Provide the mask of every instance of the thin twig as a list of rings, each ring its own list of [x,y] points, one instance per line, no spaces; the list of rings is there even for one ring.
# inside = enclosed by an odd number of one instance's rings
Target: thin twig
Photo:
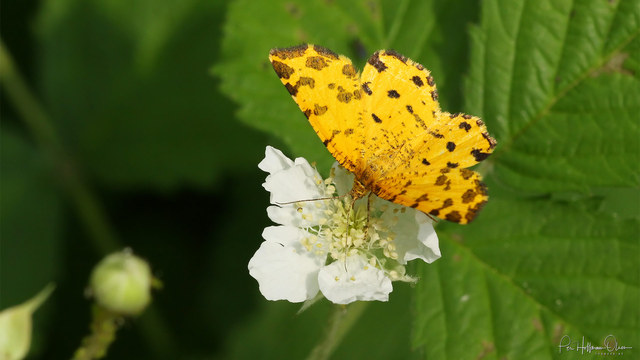
[[[15,65],[9,52],[0,38],[0,81],[8,97],[40,148],[43,156],[48,157],[58,171],[63,186],[70,197],[81,220],[84,225],[97,252],[105,256],[112,252],[125,248],[118,240],[97,197],[84,180],[71,158],[66,152],[51,120],[29,88]],[[141,332],[157,355],[165,357],[169,354],[175,354],[176,348],[164,319],[160,315],[155,306],[150,306],[139,320]]]

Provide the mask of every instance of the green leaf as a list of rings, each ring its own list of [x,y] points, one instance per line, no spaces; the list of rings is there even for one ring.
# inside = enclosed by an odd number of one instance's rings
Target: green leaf
[[[19,137],[13,129],[3,125],[0,135],[1,159],[0,182],[2,189],[0,196],[0,310],[18,304],[29,298],[47,284],[58,279],[62,256],[61,247],[61,232],[62,206],[59,194],[51,176],[51,164],[41,157],[33,146]],[[50,318],[50,313],[46,312],[35,319],[34,343],[33,350],[37,352],[43,341],[43,332]]]
[[[454,112],[460,111],[463,71],[467,64],[467,39],[463,31],[466,25],[477,17],[477,3],[469,0],[446,1],[386,1],[374,2],[362,0],[348,2],[313,0],[258,2],[247,0],[239,0],[230,5],[222,48],[223,60],[213,69],[222,79],[221,89],[240,105],[239,116],[243,122],[273,135],[290,147],[292,157],[301,156],[318,163],[319,168],[326,170],[334,160],[322,145],[306,119],[280,82],[268,61],[268,53],[271,48],[286,47],[308,42],[324,46],[351,58],[360,69],[373,51],[384,48],[392,48],[427,66],[434,74],[444,107]]]
[[[268,50],[310,41],[351,57],[359,66],[377,48],[394,48],[433,70],[444,110],[481,115],[498,144],[494,155],[481,165],[492,198],[473,224],[462,226],[443,222],[438,225],[443,257],[433,265],[422,265],[416,293],[411,355],[437,359],[516,358],[582,358],[579,354],[557,351],[564,335],[600,346],[607,335],[613,334],[621,345],[636,347],[640,342],[640,271],[639,267],[640,197],[640,70],[640,5],[637,1],[487,0],[481,3],[480,25],[473,26],[467,39],[467,24],[476,20],[476,3],[397,1],[362,2],[288,1],[265,5],[239,0],[230,7],[223,44],[223,61],[213,70],[223,78],[222,89],[240,105],[239,117],[246,123],[269,133],[288,145],[293,155],[315,160],[324,168],[333,161],[270,68],[267,58]],[[353,330],[359,337],[340,348],[372,356],[379,355],[381,338],[367,337],[365,321]],[[405,333],[387,331],[388,340],[403,344]],[[464,87],[460,87],[468,65],[470,70]],[[633,350],[625,350],[623,358],[633,356]],[[390,330],[395,322],[383,320]]]
[[[637,260],[640,256],[640,137],[638,117],[640,110],[640,77],[636,71],[638,42],[640,33],[640,4],[636,2],[504,1],[483,1],[482,23],[472,31],[471,73],[467,83],[467,103],[471,113],[481,115],[500,144],[484,169],[492,198],[477,220],[466,228],[444,223],[438,228],[444,257],[433,266],[423,266],[418,292],[418,312],[413,345],[424,350],[427,358],[473,359],[478,358],[580,358],[581,354],[558,348],[565,334],[580,345],[583,337],[594,346],[602,346],[607,335],[614,335],[620,345],[634,346],[640,342],[640,273]],[[632,350],[624,350],[625,357],[633,356]]]
[[[226,359],[305,359],[317,343],[321,341],[334,305],[325,300],[321,300],[300,314],[295,315],[302,305],[283,302],[263,302],[259,308],[259,312],[252,315],[248,321],[231,334]],[[336,359],[357,359],[366,357],[377,359],[407,359],[415,357],[410,348],[410,321],[413,314],[409,311],[411,288],[406,284],[394,284],[394,290],[389,303],[375,302],[367,304],[358,304],[354,306],[366,306],[356,325],[340,342],[332,357]],[[346,310],[351,311],[348,305]]]
[[[640,109],[640,73],[630,71],[620,64],[620,58],[627,58],[640,32],[640,2],[624,0],[619,2],[585,1],[578,2],[564,1],[488,1],[484,3],[482,24],[472,32],[473,40],[471,74],[467,83],[468,107],[471,113],[482,115],[499,144],[491,160],[495,165],[494,174],[502,184],[516,190],[537,193],[556,191],[590,192],[595,187],[627,187],[640,185],[640,163],[636,157],[640,152],[640,128],[636,117]]]
[[[95,179],[115,187],[137,188],[148,185],[158,189],[172,189],[188,186],[209,186],[228,172],[255,166],[263,150],[261,137],[233,121],[234,106],[217,90],[218,82],[207,73],[211,63],[218,55],[220,24],[224,16],[225,3],[198,0],[161,2],[142,0],[123,2],[104,0],[78,1],[45,2],[38,23],[40,39],[41,89],[47,109],[59,128],[70,150]]]
[[[481,220],[468,227],[450,226],[440,233],[443,257],[432,266],[422,266],[422,278],[418,285],[418,319],[413,345],[423,347],[428,358],[474,359],[484,352],[494,358],[550,358],[556,353],[562,336],[569,335],[575,340],[583,336],[595,346],[601,345],[606,335],[613,334],[621,343],[636,344],[639,340],[640,313],[636,305],[640,302],[640,282],[637,261],[640,256],[640,249],[637,235],[640,230],[640,220],[621,219],[577,207],[574,202],[552,202],[547,199],[529,200],[493,198],[483,211]]]
[[[224,358],[233,359],[303,359],[311,350],[317,341],[321,338],[323,327],[329,312],[329,307],[326,303],[316,307],[313,311],[306,311],[296,317],[295,313],[300,308],[300,304],[292,304],[284,302],[265,302],[257,309],[261,310],[253,315],[240,327],[228,335],[228,348]]]

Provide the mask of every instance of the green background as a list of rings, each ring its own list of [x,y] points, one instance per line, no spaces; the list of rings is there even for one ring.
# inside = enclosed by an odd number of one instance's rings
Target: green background
[[[300,305],[265,301],[247,270],[248,260],[260,245],[262,228],[271,224],[265,213],[269,194],[260,187],[265,175],[256,167],[269,143],[292,157],[305,156],[325,173],[333,161],[271,69],[267,56],[269,49],[312,42],[349,56],[360,69],[372,51],[390,47],[431,69],[437,84],[443,110],[480,115],[499,144],[492,156],[478,167],[488,184],[491,199],[474,223],[464,226],[442,222],[437,225],[443,257],[432,265],[414,264],[409,270],[421,278],[416,287],[396,283],[389,303],[371,303],[335,351],[334,358],[497,359],[591,359],[604,355],[558,351],[562,335],[600,345],[606,335],[613,334],[620,344],[633,347],[614,358],[640,357],[640,2],[634,0],[426,0],[299,1],[107,0],[4,1],[2,5],[0,28],[3,42],[39,105],[19,103],[4,76],[1,96],[0,309],[22,302],[53,281],[58,288],[36,315],[31,359],[69,358],[89,328],[90,302],[83,294],[92,266],[108,252],[128,246],[148,261],[164,286],[145,315],[126,321],[108,355],[108,359],[303,359],[320,339],[331,308],[325,300],[296,316]],[[34,117],[52,125],[53,132],[28,122]]]

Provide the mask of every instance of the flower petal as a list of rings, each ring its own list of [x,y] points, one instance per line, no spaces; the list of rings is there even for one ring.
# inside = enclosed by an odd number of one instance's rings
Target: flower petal
[[[405,232],[404,236],[397,235],[396,241],[396,247],[398,254],[398,259],[401,264],[405,264],[409,261],[416,259],[421,259],[427,263],[431,263],[441,257],[438,241],[438,238],[429,218],[424,214],[418,211],[412,209],[415,219],[413,223],[417,225],[418,229],[413,231],[409,235]]]
[[[308,161],[303,158],[296,158],[294,162],[284,156],[280,150],[271,147],[267,147],[265,158],[260,164],[260,168],[271,173],[265,180],[263,187],[270,192],[270,202],[278,206],[270,206],[267,210],[269,216],[274,222],[284,225],[291,225],[305,228],[318,225],[325,221],[324,203],[320,199],[327,198],[326,189],[322,178],[315,168],[310,165]]]
[[[308,161],[303,158],[298,158],[293,161],[288,158],[279,150],[269,146],[265,150],[265,159],[259,164],[259,168],[269,173],[262,186],[271,193],[270,200],[271,204],[287,203],[296,201],[317,199],[325,197],[325,189],[322,178],[315,168],[310,165]]]
[[[439,247],[439,241],[431,220],[423,213],[419,211],[416,211],[415,221],[419,224],[418,239],[420,243],[417,251],[409,251],[405,256],[405,260],[408,261],[419,258],[428,263],[431,263],[441,257],[441,253]]]
[[[317,196],[321,188],[319,185],[322,181],[321,177],[315,168],[314,168],[303,158],[298,158],[293,161],[288,158],[279,150],[267,145],[265,152],[265,158],[259,163],[258,167],[262,170],[269,173],[262,187],[271,192],[271,203],[297,201],[304,198],[295,198],[295,196]]]
[[[291,227],[279,226],[275,227],[267,227],[263,233],[263,237],[268,240],[263,242],[250,261],[248,266],[250,275],[258,281],[260,291],[267,300],[287,300],[291,302],[301,302],[313,298],[317,293],[319,288],[317,278],[318,272],[325,260],[326,256],[319,256],[315,253],[306,251],[300,241],[307,233],[302,230]]]
[[[267,146],[265,152],[265,158],[257,165],[260,169],[271,174],[272,173],[283,170],[292,166],[294,162],[284,155],[280,150],[270,146]]]
[[[299,202],[297,207],[292,204],[280,206],[268,206],[267,211],[268,217],[275,222],[282,225],[293,226],[301,228],[307,228],[322,224],[327,221],[327,215],[324,212],[325,207],[322,199],[316,201],[312,201],[300,203]]]
[[[320,186],[322,183],[322,179],[315,169],[313,169],[307,161],[271,174],[267,177],[263,186],[267,191],[271,192],[270,202],[273,204],[299,201],[317,199],[324,197],[324,186]]]
[[[318,281],[323,295],[329,300],[337,304],[347,304],[358,300],[365,301],[377,300],[380,301],[388,301],[388,296],[392,289],[391,281],[381,270],[369,265],[365,258],[358,255],[347,257],[346,261],[336,261],[322,268],[318,275]]]
[[[343,167],[338,164],[340,163],[335,162],[332,167],[333,172],[334,176],[333,182],[336,188],[338,195],[343,195],[347,193],[352,189],[354,182],[354,175]]]
[[[274,222],[278,224],[289,226],[293,226],[298,228],[302,228],[302,220],[299,215],[296,211],[293,205],[287,205],[285,206],[269,206],[267,209],[267,214],[270,219]]]
[[[405,274],[405,265],[409,260],[420,259],[429,263],[440,257],[437,237],[430,220],[424,213],[381,199],[374,195],[362,198],[349,204],[327,198],[333,196],[335,190],[339,196],[348,193],[352,188],[354,175],[335,163],[332,169],[332,184],[326,183],[315,169],[304,158],[288,159],[281,151],[267,146],[264,160],[259,164],[259,168],[269,173],[262,187],[270,192],[272,205],[267,208],[269,218],[281,225],[268,227],[262,232],[265,240],[249,262],[249,272],[258,282],[261,293],[269,300],[284,300],[299,302],[312,299],[321,291],[326,298],[334,303],[345,304],[357,301],[387,301],[392,288],[392,280],[415,281]],[[366,242],[367,246],[379,241],[385,257],[389,256],[390,262],[377,260],[380,266],[389,266],[383,269],[370,265],[368,255],[354,255],[344,258],[331,252],[332,263],[324,267],[329,255],[328,251],[333,245],[345,222],[350,222],[342,205],[356,208],[354,224],[361,224],[365,215],[372,218],[371,242]],[[367,200],[372,200],[371,207],[367,206]],[[363,214],[365,208],[370,211]]]
[[[292,247],[296,250],[302,250],[301,239],[310,234],[305,231],[294,226],[268,226],[263,230],[262,237],[268,242],[276,243],[286,247]]]
[[[393,227],[393,229],[396,233],[395,244],[399,263],[404,265],[409,261],[416,259],[421,259],[427,263],[431,263],[441,257],[437,235],[428,216],[421,212],[414,209],[395,204],[391,204],[385,200],[377,198],[376,202],[376,206],[382,206],[379,202],[386,202],[388,206],[397,208],[397,211],[391,211],[392,207],[381,216],[388,225]]]

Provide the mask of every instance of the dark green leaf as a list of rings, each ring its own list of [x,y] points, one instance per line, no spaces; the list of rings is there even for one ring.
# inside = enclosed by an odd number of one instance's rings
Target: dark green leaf
[[[640,315],[637,305],[640,301],[640,280],[637,261],[640,256],[638,236],[640,225],[639,219],[627,220],[579,209],[571,202],[551,202],[546,199],[530,200],[494,199],[483,212],[481,220],[468,227],[449,226],[441,233],[443,258],[431,266],[422,266],[422,278],[418,286],[418,320],[414,344],[423,348],[428,358],[474,359],[483,354],[492,358],[551,358],[558,353],[558,346],[563,335],[568,335],[578,341],[583,336],[595,346],[601,346],[606,335],[613,334],[621,343],[634,344],[640,341],[638,330]]]
[[[558,352],[564,334],[580,343],[583,337],[594,346],[602,346],[607,335],[614,335],[620,344],[632,346],[640,341],[640,281],[637,261],[640,256],[640,151],[638,114],[640,110],[640,84],[635,53],[640,33],[640,4],[636,2],[504,1],[484,1],[481,26],[472,30],[471,72],[467,84],[468,106],[472,113],[482,115],[499,144],[489,163],[483,164],[492,198],[477,220],[466,228],[444,223],[438,228],[443,239],[443,259],[433,267],[424,266],[418,293],[419,314],[413,343],[426,351],[427,358],[579,358],[579,353]]]
[[[115,186],[128,187],[148,185],[162,189],[210,185],[226,172],[255,166],[263,149],[262,139],[233,120],[234,107],[217,89],[217,81],[208,74],[211,63],[218,55],[219,28],[224,11],[224,3],[204,1],[174,1],[157,4],[153,1],[118,2],[95,0],[89,1],[47,2],[38,23],[41,36],[42,88],[47,106],[73,152],[90,172],[102,182]]]
[[[625,68],[620,62],[628,57],[640,32],[640,3],[632,0],[618,1],[542,1],[488,1],[484,3],[482,24],[472,32],[473,40],[471,74],[467,83],[468,107],[472,113],[482,115],[499,144],[492,159],[495,164],[494,175],[505,185],[517,190],[537,193],[555,191],[571,191],[590,192],[593,187],[627,187],[640,185],[640,163],[637,158],[640,151],[640,128],[637,115],[640,110],[640,74]]]

